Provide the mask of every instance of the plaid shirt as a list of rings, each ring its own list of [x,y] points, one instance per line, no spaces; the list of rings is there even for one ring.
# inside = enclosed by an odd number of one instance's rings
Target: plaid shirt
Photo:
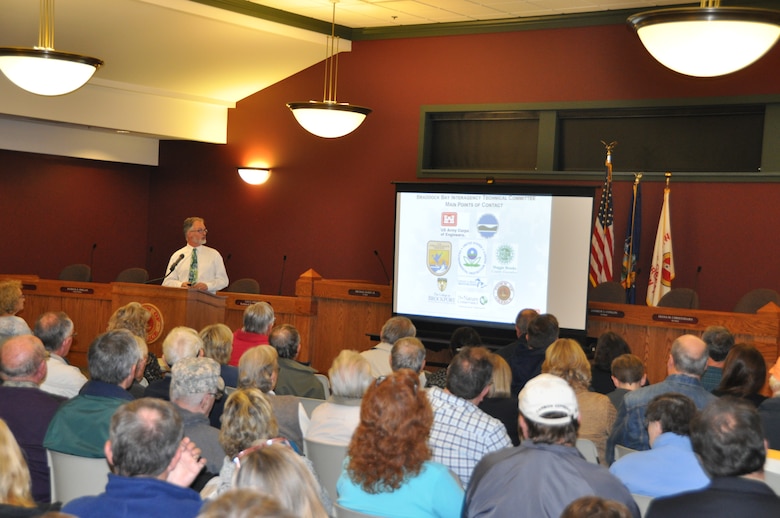
[[[478,462],[488,453],[513,446],[505,428],[501,421],[486,414],[471,402],[444,391],[437,387],[432,387],[427,392],[434,414],[434,420],[429,439],[434,461],[441,463],[448,467],[458,476],[464,487],[467,487],[473,471]]]

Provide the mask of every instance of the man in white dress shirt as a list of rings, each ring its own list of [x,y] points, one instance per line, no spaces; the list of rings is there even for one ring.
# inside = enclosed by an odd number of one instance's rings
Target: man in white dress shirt
[[[49,354],[47,365],[48,372],[44,382],[40,385],[40,389],[46,392],[70,398],[75,397],[87,380],[78,367],[69,365],[66,359],[69,352],[75,335],[73,321],[63,312],[46,312],[39,316],[34,327],[34,335],[40,339]]]
[[[208,232],[203,219],[199,217],[189,217],[184,222],[183,229],[187,245],[177,251],[171,256],[162,285],[172,287],[188,287],[213,293],[228,286],[229,281],[221,254],[215,249],[205,246]]]

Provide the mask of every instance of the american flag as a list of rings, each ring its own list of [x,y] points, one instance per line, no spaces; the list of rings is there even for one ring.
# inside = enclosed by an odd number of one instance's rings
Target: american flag
[[[605,163],[606,169],[606,176],[592,238],[589,277],[592,285],[596,286],[603,282],[612,281],[613,277],[612,263],[614,254],[613,213],[612,176],[611,150],[615,143],[607,145],[607,154]]]

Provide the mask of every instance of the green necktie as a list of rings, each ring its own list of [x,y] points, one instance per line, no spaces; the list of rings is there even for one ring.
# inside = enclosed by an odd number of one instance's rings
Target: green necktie
[[[191,262],[189,272],[188,283],[193,286],[196,282],[198,277],[198,267],[197,248],[192,250]]]

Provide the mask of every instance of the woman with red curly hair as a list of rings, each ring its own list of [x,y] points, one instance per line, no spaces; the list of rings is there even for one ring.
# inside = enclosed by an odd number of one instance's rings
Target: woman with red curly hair
[[[337,483],[338,503],[344,507],[376,516],[393,517],[460,517],[462,508],[464,491],[459,482],[449,469],[441,464],[430,461],[431,453],[427,443],[433,420],[433,412],[424,390],[420,387],[418,375],[411,370],[402,369],[386,377],[380,377],[366,390],[361,407],[360,423],[351,440],[342,473]]]

